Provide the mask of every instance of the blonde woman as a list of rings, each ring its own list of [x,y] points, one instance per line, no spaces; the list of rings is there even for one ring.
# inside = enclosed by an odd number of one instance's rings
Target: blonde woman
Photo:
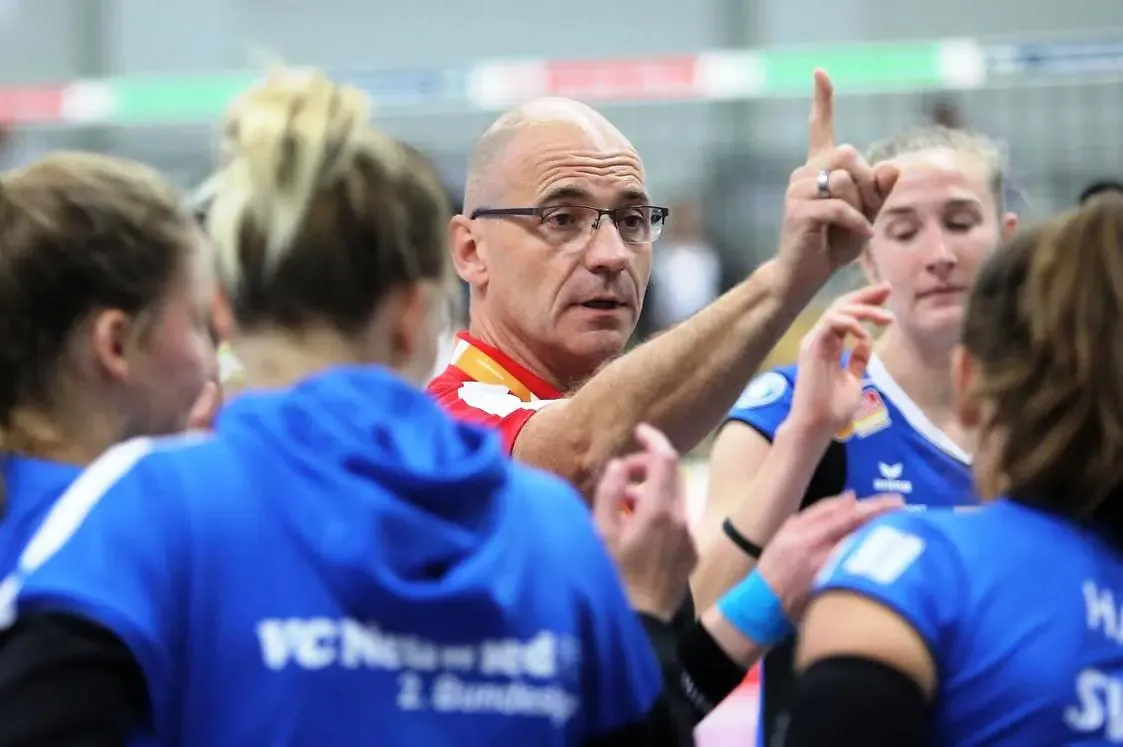
[[[149,730],[161,744],[212,747],[277,744],[327,745],[618,744],[676,739],[666,723],[659,667],[579,496],[560,480],[511,463],[494,434],[452,421],[420,390],[433,368],[445,301],[447,204],[432,170],[418,154],[369,128],[367,102],[358,91],[309,72],[278,74],[237,103],[224,130],[226,158],[206,217],[232,316],[243,390],[223,407],[212,434],[125,443],[98,461],[60,500],[5,588],[19,590],[19,620],[0,648],[0,745],[116,745],[134,728]],[[51,718],[44,717],[43,689],[51,691]]]
[[[898,494],[914,508],[974,505],[970,476],[974,436],[953,415],[950,357],[960,336],[967,295],[982,264],[1002,238],[1014,230],[1018,219],[1004,205],[1006,167],[1001,149],[980,135],[930,126],[890,138],[870,149],[869,162],[896,166],[900,177],[879,211],[860,263],[871,285],[838,299],[804,339],[797,364],[764,372],[751,383],[720,430],[711,455],[709,493],[702,533],[700,563],[691,584],[701,609],[752,570],[761,551],[785,520],[802,506],[847,491],[861,499],[880,494]],[[762,725],[769,743],[791,695],[791,642],[777,647],[765,660]],[[855,189],[841,172],[830,172],[825,190],[843,194]],[[865,324],[886,328],[875,342]]]

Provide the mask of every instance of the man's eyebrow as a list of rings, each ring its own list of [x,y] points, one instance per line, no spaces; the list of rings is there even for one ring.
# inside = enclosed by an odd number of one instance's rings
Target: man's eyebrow
[[[635,187],[626,189],[617,196],[617,204],[650,204],[651,199],[648,193],[640,188]]]
[[[570,185],[565,185],[553,189],[548,192],[539,200],[539,204],[546,204],[566,200],[579,201],[587,205],[594,205],[595,201],[591,193],[581,187]],[[636,187],[631,187],[620,192],[614,201],[617,206],[633,204],[648,204],[650,200],[648,193],[643,189]]]
[[[540,205],[563,200],[581,200],[587,203],[592,200],[589,192],[578,187],[572,186],[561,186],[548,191],[539,201]]]

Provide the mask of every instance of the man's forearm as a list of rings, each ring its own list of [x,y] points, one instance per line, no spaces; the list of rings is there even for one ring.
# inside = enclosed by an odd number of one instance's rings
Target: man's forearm
[[[722,419],[772,348],[817,291],[818,287],[790,287],[776,262],[763,264],[753,275],[692,318],[616,360],[592,378],[562,405],[545,408],[530,421],[515,443],[517,457],[562,474],[590,495],[602,465],[631,445],[634,426],[645,421],[662,430],[681,452],[693,448]]]

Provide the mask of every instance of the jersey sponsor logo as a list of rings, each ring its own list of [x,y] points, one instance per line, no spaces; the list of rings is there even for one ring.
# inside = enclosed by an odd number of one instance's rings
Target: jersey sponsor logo
[[[292,667],[307,670],[330,668],[377,670],[397,676],[397,706],[400,710],[471,714],[500,714],[546,719],[558,727],[564,726],[578,710],[580,700],[571,685],[579,681],[582,652],[580,641],[573,636],[542,629],[529,638],[502,638],[447,645],[413,635],[400,635],[381,630],[376,624],[345,618],[272,618],[259,621],[256,628],[264,666],[273,672]]]
[[[877,465],[880,476],[873,480],[873,487],[875,491],[886,493],[897,493],[903,495],[911,493],[913,488],[911,481],[902,479],[904,464],[900,463],[889,464],[879,461]]]
[[[779,400],[785,393],[788,383],[784,376],[776,372],[769,372],[757,377],[749,384],[735,404],[734,409],[750,409],[769,405]]]
[[[887,526],[879,526],[872,529],[842,564],[842,570],[849,575],[862,577],[881,585],[891,585],[923,554],[926,544],[921,537]]]
[[[862,400],[850,424],[835,436],[836,440],[845,441],[855,435],[863,438],[885,429],[892,424],[888,409],[877,390],[868,386],[862,393]]]

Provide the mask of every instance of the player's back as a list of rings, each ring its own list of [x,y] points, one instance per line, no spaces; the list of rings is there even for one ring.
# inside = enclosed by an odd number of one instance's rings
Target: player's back
[[[856,591],[888,606],[903,616],[924,639],[935,660],[940,686],[934,705],[931,743],[939,746],[1113,744],[1123,741],[1123,619],[1118,602],[1123,601],[1123,554],[1095,534],[1060,519],[1004,500],[975,511],[900,512],[860,533],[832,567],[825,568],[821,586]]]
[[[509,462],[494,434],[449,420],[425,394],[374,368],[328,371],[288,391],[245,394],[222,411],[215,436],[126,443],[86,472],[100,488],[73,490],[59,501],[69,512],[90,512],[79,524],[64,516],[43,531],[61,544],[24,585],[20,608],[77,613],[110,629],[126,644],[146,677],[155,729],[163,744],[217,747],[251,744],[491,745],[496,744],[574,745],[639,721],[662,689],[657,665],[578,495],[559,479]]]
[[[1001,502],[980,512],[945,518],[963,558],[963,571],[970,579],[964,587],[964,615],[947,641],[940,664],[947,675],[941,689],[939,732],[946,744],[1116,744],[1123,736],[1123,625],[1116,600],[1123,602],[1123,555],[1099,537],[1066,521],[1008,502]]]

